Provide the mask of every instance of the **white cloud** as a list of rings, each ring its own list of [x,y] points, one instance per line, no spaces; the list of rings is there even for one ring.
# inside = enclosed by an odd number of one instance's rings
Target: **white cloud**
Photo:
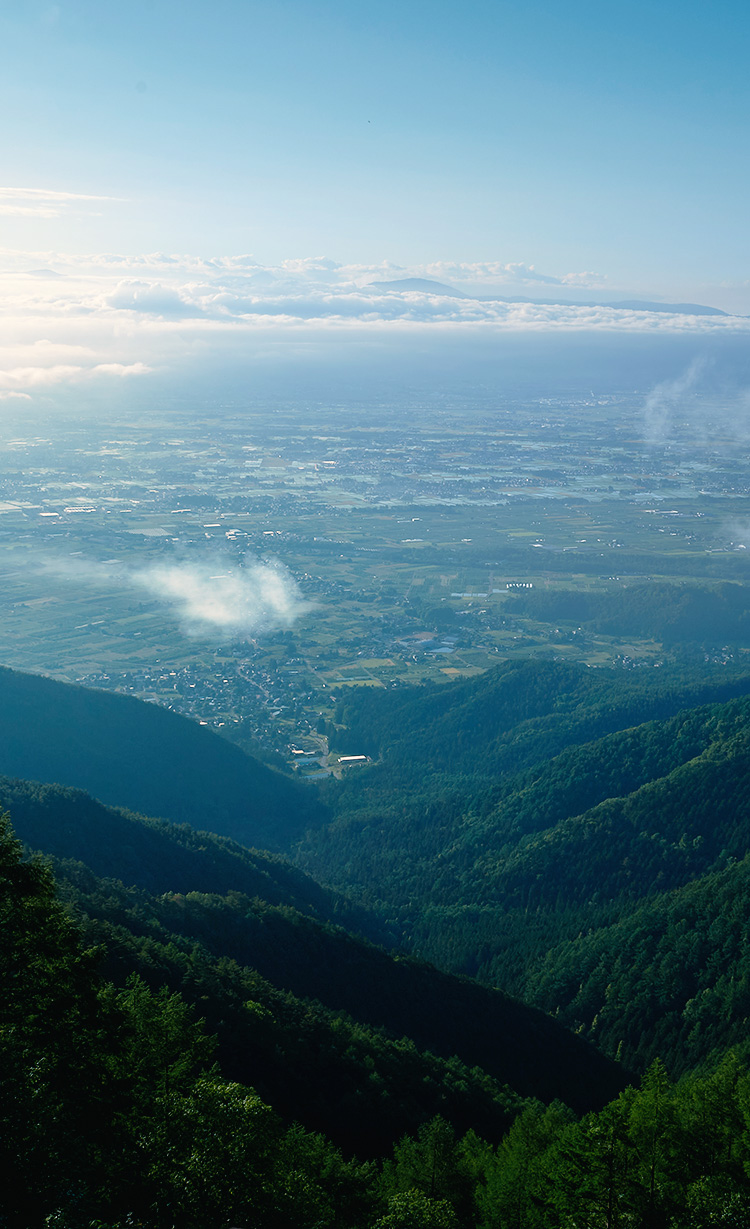
[[[567,286],[584,286],[588,274],[547,275],[526,264],[493,262],[457,264],[438,262],[423,266],[345,265],[319,257],[291,259],[278,265],[263,265],[250,255],[209,258],[157,252],[132,256],[109,253],[83,257],[45,251],[23,253],[0,250],[0,390],[7,392],[42,390],[89,379],[145,374],[150,370],[185,371],[187,363],[242,362],[254,354],[351,341],[383,344],[448,338],[485,339],[518,333],[590,333],[718,336],[750,332],[750,320],[737,316],[702,316],[553,301],[557,294],[565,301]],[[373,283],[421,277],[462,288],[466,297],[449,296],[438,287],[402,290]],[[511,290],[551,302],[505,302],[492,295],[493,288],[511,298]]]
[[[44,570],[64,580],[114,591],[125,589],[149,593],[172,611],[184,635],[211,639],[216,642],[251,637],[270,631],[290,628],[312,606],[304,597],[293,575],[279,560],[248,559],[239,564],[219,557],[199,562],[183,561],[140,569],[109,565],[83,559],[61,559],[56,557],[41,561]]]
[[[17,393],[17,390],[47,386],[74,383],[97,376],[112,375],[121,377],[146,374],[150,370],[144,363],[98,363],[88,367],[62,364],[55,364],[48,366],[29,366],[10,369],[0,369],[0,389],[8,394]]]
[[[126,364],[115,362],[103,362],[86,369],[82,369],[83,373],[81,378],[86,379],[97,376],[114,376],[126,378],[148,374],[152,369],[145,364],[140,362]]]
[[[108,306],[123,310],[151,313],[157,315],[169,317],[202,314],[202,310],[196,302],[191,303],[178,289],[165,286],[160,282],[152,282],[130,280],[121,282],[106,301]]]
[[[209,564],[170,565],[133,573],[133,582],[173,607],[184,633],[195,636],[211,636],[223,639],[252,636],[265,631],[291,627],[300,615],[310,608],[291,573],[278,562],[256,562],[240,567],[233,567],[217,573]]]

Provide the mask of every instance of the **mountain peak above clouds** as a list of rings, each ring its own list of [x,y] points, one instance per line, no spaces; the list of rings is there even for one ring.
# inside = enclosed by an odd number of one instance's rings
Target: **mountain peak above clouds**
[[[382,282],[370,282],[367,288],[394,291],[432,293],[455,298],[469,298],[476,297],[467,294],[447,284],[430,279],[414,277]]]

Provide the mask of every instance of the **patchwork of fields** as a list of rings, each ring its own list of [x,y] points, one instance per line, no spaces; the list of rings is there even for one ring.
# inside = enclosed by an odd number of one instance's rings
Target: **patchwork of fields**
[[[675,651],[656,637],[599,629],[569,618],[545,617],[521,601],[530,594],[607,594],[644,581],[707,583],[744,580],[748,569],[743,510],[748,491],[735,442],[711,445],[675,421],[668,445],[645,438],[641,394],[625,393],[600,400],[445,406],[440,412],[391,406],[365,416],[349,406],[228,410],[207,417],[164,414],[133,423],[49,422],[44,436],[26,437],[18,425],[5,427],[0,456],[0,658],[9,666],[52,673],[63,679],[132,692],[191,714],[272,757],[290,758],[293,748],[327,754],[324,726],[338,697],[351,686],[390,687],[431,678],[437,682],[475,675],[504,659],[531,654],[632,668],[655,666]],[[304,599],[286,625],[259,623],[255,633],[241,636],[185,628],[169,603],[131,581],[143,568],[200,564],[219,579],[257,559],[275,559]],[[713,661],[743,654],[745,645],[719,641],[706,651]]]

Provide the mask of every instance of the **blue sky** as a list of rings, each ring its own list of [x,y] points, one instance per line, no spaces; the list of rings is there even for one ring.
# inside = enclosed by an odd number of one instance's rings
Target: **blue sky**
[[[466,292],[604,302],[624,297],[698,301],[750,315],[748,112],[750,108],[750,6],[725,0],[614,4],[556,0],[376,3],[131,0],[127,3],[6,1],[0,12],[3,71],[0,77],[0,242],[5,306],[24,321],[17,344],[49,343],[57,369],[86,367],[63,347],[91,350],[91,367],[142,371],[174,360],[174,322],[199,321],[185,345],[211,346],[207,335],[237,336],[238,317],[257,316],[305,322],[338,320],[401,328],[403,303],[354,299],[370,281],[418,276],[447,281]],[[416,298],[408,301],[408,326],[459,324],[472,328],[686,329],[686,323],[603,316],[477,314]],[[107,345],[118,311],[144,345]],[[26,351],[0,357],[7,371],[34,367]],[[41,266],[56,276],[35,281],[31,294],[27,275]],[[79,330],[59,324],[64,313],[79,318]],[[27,387],[1,380],[0,393]]]

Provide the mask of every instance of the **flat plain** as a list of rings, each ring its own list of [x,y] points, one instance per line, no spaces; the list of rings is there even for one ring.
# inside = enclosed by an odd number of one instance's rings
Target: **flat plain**
[[[327,767],[324,727],[344,690],[353,686],[390,687],[429,680],[439,683],[476,674],[507,658],[536,655],[632,669],[658,667],[671,650],[654,638],[608,635],[566,620],[549,621],[518,612],[518,595],[545,593],[612,593],[645,581],[708,584],[746,579],[750,526],[744,510],[750,486],[742,448],[734,438],[696,429],[690,412],[672,422],[669,440],[652,438],[644,418],[642,393],[624,392],[601,397],[422,407],[234,406],[210,413],[161,412],[130,421],[49,420],[31,436],[19,421],[6,424],[0,444],[0,659],[4,664],[90,685],[122,690],[177,708],[282,761]],[[262,622],[242,638],[187,631],[170,605],[132,582],[146,568],[209,563],[219,576],[260,559],[276,560],[294,579],[307,605],[287,628]],[[712,660],[731,660],[746,648],[718,643],[708,650]]]

